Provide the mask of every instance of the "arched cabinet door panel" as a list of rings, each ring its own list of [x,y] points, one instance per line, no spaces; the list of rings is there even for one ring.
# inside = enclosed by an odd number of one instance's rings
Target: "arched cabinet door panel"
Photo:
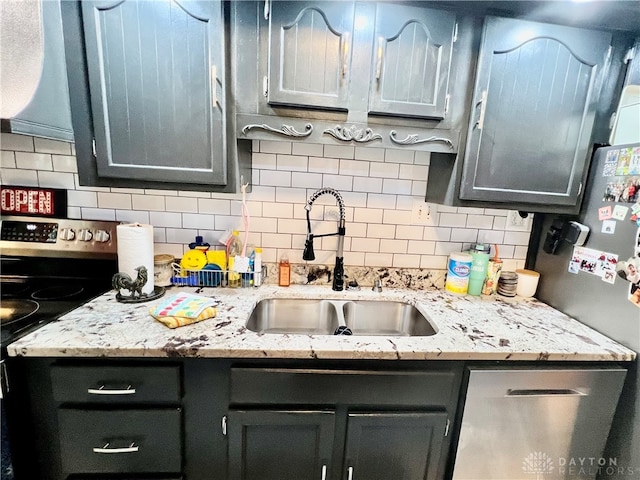
[[[309,106],[337,110],[347,110],[350,60],[352,49],[354,4],[347,2],[292,2],[278,1],[271,3],[271,11],[269,19],[269,76],[268,103],[276,105]]]
[[[102,177],[223,185],[227,184],[225,126],[225,100],[224,33],[221,2],[178,0],[164,1],[142,0],[82,2],[90,96],[95,132],[95,151],[98,173]]]
[[[511,19],[488,18],[485,25],[478,66],[461,187],[462,199],[576,206],[579,197],[583,175],[587,166],[590,140],[602,78],[608,60],[611,37],[608,33]]]
[[[376,5],[375,46],[370,83],[369,112],[376,114],[441,119],[445,118],[452,50],[456,27],[455,13],[405,5],[380,4]]]

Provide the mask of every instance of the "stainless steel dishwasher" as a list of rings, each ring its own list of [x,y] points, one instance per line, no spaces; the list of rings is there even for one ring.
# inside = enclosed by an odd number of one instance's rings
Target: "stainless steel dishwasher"
[[[595,479],[604,461],[607,465],[613,460],[601,458],[626,374],[624,368],[586,369],[469,369],[469,380],[452,480],[518,480]]]

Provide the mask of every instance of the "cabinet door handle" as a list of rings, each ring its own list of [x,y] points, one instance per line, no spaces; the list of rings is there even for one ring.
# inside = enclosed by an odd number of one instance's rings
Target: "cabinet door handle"
[[[346,76],[348,58],[349,44],[349,33],[344,33],[342,37],[342,51],[341,68],[342,78],[345,78]]]
[[[376,80],[379,81],[381,77],[382,69],[383,57],[384,45],[384,41],[385,41],[383,37],[378,37],[377,59],[376,72]]]
[[[552,396],[556,395],[565,396],[585,396],[589,395],[574,389],[508,389],[505,396],[510,397],[521,397],[544,396]]]
[[[327,465],[325,463],[322,467],[321,478],[321,480],[326,480],[327,469]]]
[[[478,130],[482,130],[483,128],[485,115],[488,92],[484,90],[481,95],[481,98],[479,102],[480,108],[480,113],[478,121],[476,122],[476,126]]]
[[[107,389],[105,385],[102,385],[97,388],[89,388],[87,391],[88,394],[97,395],[131,395],[136,393],[136,389],[129,385],[124,389]]]
[[[110,443],[106,443],[103,447],[93,447],[93,453],[108,454],[134,453],[139,451],[139,446],[134,443],[136,442],[131,442],[128,447],[119,447],[121,448],[110,447]]]
[[[352,466],[349,466],[347,470],[348,472],[348,480],[353,480],[353,472],[354,470]]]
[[[210,68],[211,82],[211,89],[212,107],[216,108],[217,100],[217,69],[216,65],[212,65]]]

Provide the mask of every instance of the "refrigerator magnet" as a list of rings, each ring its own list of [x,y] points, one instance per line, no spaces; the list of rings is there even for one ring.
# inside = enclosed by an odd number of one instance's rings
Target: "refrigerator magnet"
[[[605,220],[604,222],[603,220],[601,232],[606,234],[610,234],[612,235],[615,233],[616,223],[615,221],[611,220]]]
[[[620,205],[616,205],[613,210],[612,217],[613,218],[617,220],[623,221],[625,218],[629,209],[628,207]]]
[[[606,155],[602,176],[605,177],[614,176],[616,171],[618,160],[618,156],[619,150],[609,150]]]
[[[598,217],[600,221],[608,220],[608,219],[612,218],[612,207],[610,206],[605,206],[607,207],[602,207],[598,209]]]

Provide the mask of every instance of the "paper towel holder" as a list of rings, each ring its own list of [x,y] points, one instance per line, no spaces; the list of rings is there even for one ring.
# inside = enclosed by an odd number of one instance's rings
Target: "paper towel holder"
[[[135,268],[137,276],[134,281],[130,275],[124,272],[119,272],[113,275],[112,280],[112,288],[117,291],[116,296],[116,300],[123,303],[140,303],[156,299],[162,297],[165,292],[165,288],[161,286],[154,286],[153,293],[149,294],[142,293],[142,290],[148,279],[148,274],[146,266],[139,266]],[[120,290],[128,290],[131,294],[128,296],[122,294]]]

